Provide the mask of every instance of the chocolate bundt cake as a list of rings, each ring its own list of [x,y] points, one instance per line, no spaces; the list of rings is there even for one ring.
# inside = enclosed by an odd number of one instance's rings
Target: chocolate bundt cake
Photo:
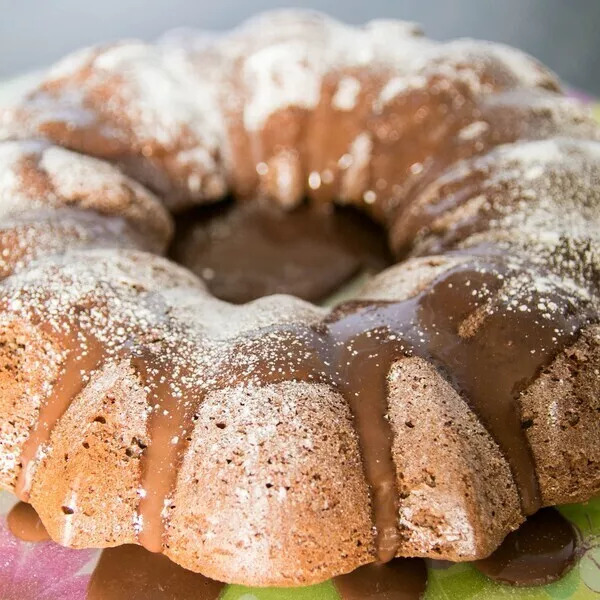
[[[581,105],[563,96],[554,74],[517,50],[483,41],[432,42],[407,23],[379,20],[356,29],[312,13],[269,13],[218,39],[191,33],[168,36],[157,44],[126,42],[83,50],[59,63],[25,99],[0,114],[0,484],[34,506],[53,539],[75,548],[139,544],[217,580],[255,585],[303,585],[348,572],[364,564],[403,556],[463,561],[485,557],[528,516],[543,506],[586,500],[600,490],[600,218],[600,129]],[[350,204],[385,226],[399,262],[370,281],[355,298],[328,310],[289,295],[272,295],[239,305],[218,300],[195,274],[162,257],[173,235],[173,212],[218,200],[228,193],[244,204],[258,197],[291,210],[307,198],[316,205]]]

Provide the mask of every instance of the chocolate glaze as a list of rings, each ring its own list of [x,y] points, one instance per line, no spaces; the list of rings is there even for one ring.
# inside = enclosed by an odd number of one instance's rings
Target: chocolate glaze
[[[348,574],[334,578],[334,584],[342,600],[417,600],[423,597],[427,582],[427,571],[425,563],[422,559],[413,559],[399,558],[386,563],[375,563],[363,566]]]
[[[351,302],[338,307],[326,321],[332,379],[348,400],[353,411],[363,454],[366,476],[372,490],[374,521],[378,533],[377,544],[379,560],[388,560],[394,555],[398,542],[396,472],[391,456],[392,435],[387,420],[386,378],[393,363],[403,356],[421,356],[433,362],[467,400],[503,451],[513,472],[526,515],[534,512],[541,506],[534,464],[519,413],[518,394],[557,353],[571,341],[587,318],[583,311],[575,310],[566,297],[558,293],[549,299],[559,307],[551,316],[539,298],[529,298],[526,305],[504,307],[498,295],[507,279],[508,267],[492,258],[482,258],[477,265],[463,264],[446,272],[418,295],[401,302]]]
[[[186,570],[172,562],[165,556],[149,552],[143,548],[133,545],[126,545],[104,550],[90,580],[87,595],[88,600],[217,600],[225,584],[207,578],[200,574]]]
[[[138,511],[142,523],[138,538],[140,543],[147,549],[153,552],[161,552],[163,544],[163,511],[174,483],[182,451],[181,447],[193,423],[190,412],[195,405],[191,400],[185,374],[177,368],[166,377],[167,367],[157,354],[147,351],[134,349],[132,363],[148,393],[148,404],[153,408],[148,420],[149,439],[147,447],[143,449],[142,476],[144,494],[139,502]]]
[[[101,363],[104,352],[102,346],[93,338],[80,332],[76,335],[70,336],[65,335],[60,342],[61,347],[67,349],[67,354],[63,363],[58,382],[54,385],[50,396],[42,401],[37,420],[23,446],[20,458],[21,468],[18,475],[14,491],[19,499],[26,502],[29,498],[34,470],[37,466],[37,459],[38,451],[49,441],[52,430],[71,402],[81,391],[85,386],[91,374]],[[49,327],[41,327],[48,331]]]
[[[473,563],[476,568],[487,576],[497,581],[517,586],[531,586],[548,584],[562,577],[574,564],[578,555],[578,536],[572,525],[555,508],[544,508],[528,518],[518,530],[509,534],[501,545],[490,557]]]
[[[235,202],[225,207],[196,210],[181,217],[178,222],[178,233],[172,252],[173,258],[201,277],[215,296],[232,303],[243,303],[264,296],[277,293],[288,293],[313,302],[321,301],[358,273],[365,270],[376,272],[391,264],[385,233],[366,217],[351,209],[335,208],[330,205],[305,204],[288,212],[272,202],[252,200]]]
[[[18,502],[10,511],[7,516],[7,523],[10,530],[13,535],[21,540],[29,542],[37,542],[49,540],[51,539],[34,508],[30,505],[24,502]]]
[[[365,301],[344,303],[317,325],[281,325],[251,332],[226,352],[212,351],[202,363],[202,377],[185,373],[186,356],[194,351],[181,346],[181,361],[161,347],[161,339],[150,339],[144,332],[119,350],[120,358],[130,360],[147,392],[149,408],[148,431],[142,454],[142,495],[139,506],[139,542],[151,551],[160,551],[179,467],[193,430],[195,410],[209,392],[237,385],[263,385],[292,380],[327,383],[338,389],[350,404],[363,456],[364,473],[371,490],[377,557],[382,563],[395,557],[399,545],[397,476],[391,453],[392,434],[388,420],[387,378],[393,363],[405,356],[421,356],[436,365],[468,402],[503,451],[512,469],[526,515],[534,513],[540,505],[535,469],[519,412],[518,395],[557,353],[573,341],[581,327],[589,320],[584,306],[574,306],[567,293],[557,290],[540,295],[530,289],[521,301],[518,291],[505,290],[508,281],[514,281],[514,274],[501,257],[474,256],[443,273],[416,296],[397,302]],[[69,349],[56,390],[41,407],[40,418],[24,448],[17,493],[26,500],[34,461],[39,447],[47,442],[51,429],[83,386],[81,371],[89,375],[104,359],[100,345],[80,334],[63,341]],[[533,271],[524,276],[530,281],[537,276]]]
[[[400,542],[398,527],[398,495],[396,487],[396,471],[392,458],[392,431],[386,417],[388,409],[387,398],[387,375],[393,359],[401,357],[403,350],[397,339],[390,340],[388,330],[378,321],[371,323],[361,318],[365,315],[354,312],[344,314],[345,310],[353,311],[361,305],[346,305],[328,325],[328,335],[331,341],[327,348],[332,357],[326,362],[334,366],[331,375],[349,403],[359,437],[365,475],[370,486],[373,518],[377,533],[377,556],[380,561],[386,562],[394,558]]]

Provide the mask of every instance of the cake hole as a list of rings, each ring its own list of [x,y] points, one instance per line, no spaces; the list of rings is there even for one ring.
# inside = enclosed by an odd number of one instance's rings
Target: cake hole
[[[61,508],[62,512],[66,515],[71,515],[74,513],[74,509],[73,509],[70,507],[66,506],[62,506]]]
[[[217,428],[221,429],[225,429],[226,427],[226,423],[222,422],[217,422],[216,425]]]
[[[131,441],[131,445],[125,450],[126,455],[131,458],[134,457],[140,457],[143,451],[147,446],[142,441],[135,437],[133,437]]]
[[[527,429],[533,426],[534,422],[533,419],[526,419],[521,422],[521,428],[523,429]]]
[[[292,210],[286,210],[272,200],[256,199],[241,202],[230,198],[213,206],[196,207],[179,216],[176,223],[176,232],[169,256],[198,275],[217,298],[237,304],[241,304],[268,295],[280,293],[290,294],[315,303],[324,302],[341,288],[366,273],[374,274],[394,263],[386,242],[387,238],[385,231],[364,213],[353,207],[334,207],[333,205],[306,201]]]
[[[102,424],[106,424],[106,420],[105,417],[101,416],[96,416],[98,417],[94,418],[94,422],[96,422]]]

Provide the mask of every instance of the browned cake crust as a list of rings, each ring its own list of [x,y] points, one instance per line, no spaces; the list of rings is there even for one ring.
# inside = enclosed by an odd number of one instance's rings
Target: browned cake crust
[[[600,490],[600,335],[598,326],[600,163],[600,130],[584,107],[561,95],[556,78],[537,62],[515,50],[482,42],[431,43],[408,24],[376,21],[356,30],[312,13],[277,13],[257,19],[212,44],[195,36],[150,45],[132,42],[85,50],[59,64],[19,105],[0,113],[0,423],[0,485],[32,503],[54,540],[73,547],[103,547],[135,542],[162,552],[179,564],[219,580],[252,585],[302,585],[324,580],[383,557],[421,556],[458,561],[485,557],[529,514],[541,506],[584,500]],[[170,211],[220,198],[228,189],[239,195],[258,193],[291,208],[307,194],[317,201],[355,203],[388,227],[391,246],[410,258],[376,276],[354,300],[330,312],[289,296],[270,296],[238,307],[215,299],[194,275],[161,257],[173,232]]]

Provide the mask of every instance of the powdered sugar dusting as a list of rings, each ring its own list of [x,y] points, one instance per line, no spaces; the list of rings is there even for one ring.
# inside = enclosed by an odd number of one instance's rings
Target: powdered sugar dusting
[[[225,38],[221,43],[237,48],[238,59],[243,61],[243,80],[249,95],[244,112],[244,123],[249,130],[259,130],[273,113],[290,106],[312,109],[319,103],[322,80],[326,73],[347,69],[368,68],[388,69],[392,75],[384,84],[379,102],[384,105],[400,91],[424,85],[423,73],[428,71],[432,63],[439,62],[447,69],[457,69],[458,76],[467,77],[470,63],[498,61],[516,84],[534,87],[549,79],[548,75],[525,55],[514,49],[468,40],[457,43],[437,44],[417,35],[412,25],[393,21],[374,21],[359,29],[314,15],[299,15],[293,12],[267,15]],[[253,25],[263,32],[263,36],[254,39],[250,34]]]
[[[307,47],[302,42],[288,43],[270,45],[256,52],[246,59],[243,71],[243,81],[247,89],[251,90],[252,95],[244,110],[244,124],[248,130],[259,130],[270,115],[282,108],[293,106],[311,110],[318,102],[320,94],[320,77],[317,73],[320,59],[316,53],[307,51]]]
[[[140,136],[155,138],[165,147],[174,143],[174,137],[182,134],[183,129],[190,128],[201,144],[209,149],[214,148],[223,135],[218,129],[222,124],[213,89],[196,79],[193,67],[183,52],[171,51],[167,48],[133,42],[114,45],[98,53],[91,65],[94,71],[91,86],[98,85],[93,79],[117,74],[121,76],[120,91],[126,104],[138,110],[134,123],[140,130]]]
[[[462,163],[445,174],[421,196],[411,211],[413,215],[423,214],[438,202],[444,202],[446,191],[461,186],[471,178],[480,182],[471,188],[472,193],[455,205],[450,205],[423,230],[417,233],[415,254],[423,254],[456,248],[499,247],[499,252],[512,256],[516,248],[520,248],[528,262],[550,269],[548,289],[559,283],[575,296],[589,300],[597,293],[593,286],[600,268],[600,256],[596,250],[600,243],[600,235],[597,225],[600,182],[600,142],[557,138],[548,140],[501,145],[486,155]],[[540,285],[545,280],[539,276],[534,281]]]
[[[107,162],[83,155],[79,155],[57,146],[52,146],[43,149],[39,163],[41,170],[45,171],[49,177],[55,193],[60,197],[68,201],[76,201],[84,196],[96,193],[103,194],[103,201],[109,204],[118,202],[123,193],[123,186],[135,191],[137,197],[151,206],[150,210],[156,211],[161,202],[135,181],[123,175]]]
[[[0,209],[5,216],[16,210],[22,210],[21,185],[21,181],[18,174],[18,169],[19,163],[25,153],[38,151],[40,147],[40,143],[28,141],[21,145],[14,143],[4,143],[0,144]]]
[[[363,194],[368,181],[368,170],[371,158],[373,143],[368,133],[365,132],[358,135],[351,144],[348,154],[342,157],[340,166],[344,171],[342,178],[342,186],[340,195],[342,199],[349,199]]]
[[[59,79],[68,78],[74,75],[83,68],[92,62],[96,55],[96,49],[93,47],[88,47],[77,50],[63,58],[50,68],[47,74],[48,79]]]
[[[378,116],[395,97],[420,89],[427,94],[427,81],[435,77],[466,85],[471,95],[480,96],[500,88],[553,86],[553,77],[522,53],[491,44],[469,41],[437,43],[421,36],[413,24],[390,20],[377,20],[356,28],[312,12],[280,11],[263,15],[222,36],[186,33],[154,45],[128,41],[80,51],[51,70],[37,92],[32,93],[19,109],[0,117],[6,124],[4,136],[28,136],[38,131],[55,131],[47,124],[64,123],[68,131],[99,130],[109,149],[93,148],[102,157],[115,155],[111,143],[119,144],[119,155],[131,156],[147,168],[133,171],[148,173],[148,180],[176,208],[224,196],[231,182],[247,176],[246,160],[268,164],[272,153],[300,152],[300,148],[310,148],[310,141],[303,138],[311,130],[302,128],[292,143],[284,137],[270,149],[261,139],[273,116],[294,108],[310,113],[320,107],[328,75],[339,79],[328,108],[331,118],[321,119],[328,127],[335,128],[335,111],[351,113],[362,110],[361,80],[372,73],[371,84],[375,86],[372,105],[366,108]],[[290,206],[308,189],[308,171],[293,174],[299,185],[290,201],[288,185],[275,185],[261,191]],[[240,156],[235,152],[241,138],[247,136],[252,140],[250,156]],[[85,149],[87,136],[73,136],[68,146]],[[392,114],[385,117],[391,135],[398,135]],[[365,188],[346,198],[360,204]],[[324,163],[312,169],[320,172],[332,166]],[[301,172],[307,157],[299,156]],[[250,184],[242,181],[242,189]]]
[[[332,100],[332,106],[338,110],[349,111],[355,108],[358,94],[360,93],[361,87],[360,83],[355,77],[344,77],[339,82],[338,87]]]
[[[377,112],[380,112],[385,106],[397,96],[407,91],[426,87],[427,81],[423,75],[411,75],[413,76],[399,77],[395,77],[390,79],[381,90],[379,96],[378,100],[375,106]]]
[[[135,181],[125,176],[116,168],[108,163],[42,142],[34,141],[16,141],[12,142],[0,142],[0,213],[6,218],[19,218],[33,211],[43,211],[49,208],[72,207],[94,211],[107,216],[123,218],[151,240],[151,247],[162,248],[171,235],[172,227],[171,221],[160,200]],[[40,218],[45,221],[45,215],[41,214]]]
[[[587,160],[600,160],[600,144],[596,142],[583,140],[576,142],[558,139],[547,140],[518,144],[512,144],[500,147],[497,154],[506,160],[516,162],[522,165],[527,165],[533,163],[545,163],[549,164],[560,163],[564,161],[583,163]]]

